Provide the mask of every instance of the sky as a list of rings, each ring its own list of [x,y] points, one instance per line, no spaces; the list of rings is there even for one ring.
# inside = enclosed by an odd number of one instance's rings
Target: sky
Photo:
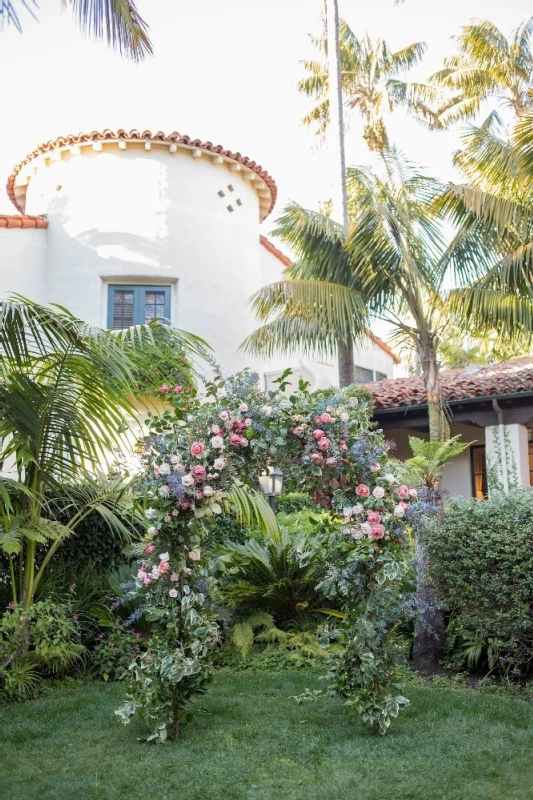
[[[132,64],[99,43],[84,39],[68,16],[60,14],[60,0],[41,0],[36,23],[21,6],[22,34],[10,27],[0,33],[0,72],[2,76],[3,118],[0,128],[0,183],[4,183],[13,166],[39,143],[68,133],[118,127],[178,131],[243,153],[261,164],[276,180],[279,191],[276,210],[262,225],[267,235],[275,225],[276,214],[291,200],[313,209],[329,195],[331,170],[326,148],[318,148],[314,134],[300,123],[311,102],[295,89],[304,72],[299,60],[314,56],[307,34],[318,32],[322,0],[168,0],[138,0],[138,8],[150,26],[155,55],[138,65]],[[427,41],[430,50],[412,78],[423,80],[439,67],[441,58],[451,50],[450,37],[474,17],[488,18],[509,33],[532,11],[530,0],[448,0],[444,4],[429,0],[408,0],[396,7],[391,0],[340,0],[340,12],[356,33],[382,37],[395,49],[416,41]],[[389,120],[389,134],[406,156],[424,166],[428,173],[445,180],[454,178],[450,156],[458,144],[459,130],[435,135],[399,111]],[[347,134],[347,164],[365,164],[369,157],[357,123]],[[0,197],[0,213],[15,213],[6,195]]]

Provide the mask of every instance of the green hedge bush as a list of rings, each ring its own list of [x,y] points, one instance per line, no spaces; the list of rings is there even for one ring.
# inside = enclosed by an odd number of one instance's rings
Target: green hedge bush
[[[289,514],[316,507],[309,495],[302,492],[290,492],[280,496],[276,501],[276,508],[278,513],[282,513]]]
[[[521,488],[508,495],[496,495],[486,500],[456,498],[448,503],[441,520],[429,521],[427,536],[430,569],[444,608],[449,617],[447,632],[447,649],[456,667],[463,663],[514,675],[523,674],[533,671],[533,490]]]

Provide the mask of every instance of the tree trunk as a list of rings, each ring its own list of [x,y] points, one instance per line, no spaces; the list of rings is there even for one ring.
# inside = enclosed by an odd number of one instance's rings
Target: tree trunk
[[[330,132],[328,144],[336,177],[333,188],[333,217],[343,225],[346,235],[348,231],[348,201],[346,183],[346,167],[342,89],[342,82],[339,41],[339,17],[338,0],[327,0],[326,4],[327,14],[327,31],[329,90],[329,110]]]
[[[354,357],[354,348],[353,341],[346,343],[342,341],[339,341],[338,348],[338,359],[339,381],[339,385],[341,389],[351,385],[355,380]]]
[[[424,529],[420,525],[415,537],[415,554],[417,577],[417,583],[415,600],[417,615],[413,653],[413,662],[416,669],[423,673],[433,673],[439,669],[444,640],[445,628],[443,616],[440,610],[433,583],[430,578],[427,552],[423,540]],[[438,362],[436,340],[430,336],[427,341],[420,346],[419,353],[427,394],[430,441],[444,441],[449,438],[449,427],[442,403],[439,366]]]

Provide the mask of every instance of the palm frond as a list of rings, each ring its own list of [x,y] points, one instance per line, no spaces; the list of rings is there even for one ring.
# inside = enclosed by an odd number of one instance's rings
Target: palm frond
[[[64,8],[71,11],[83,33],[97,40],[106,41],[114,49],[136,62],[140,61],[153,53],[152,46],[148,34],[148,26],[139,13],[133,0],[62,0]]]

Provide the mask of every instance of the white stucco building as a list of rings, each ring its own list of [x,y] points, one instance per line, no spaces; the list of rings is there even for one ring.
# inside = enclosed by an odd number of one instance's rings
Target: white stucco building
[[[42,303],[59,303],[89,323],[105,327],[125,327],[157,316],[169,318],[174,325],[205,338],[227,374],[248,365],[262,373],[267,384],[289,365],[317,388],[337,382],[336,363],[290,357],[266,363],[243,355],[238,346],[258,326],[247,301],[261,286],[279,280],[290,261],[260,233],[260,224],[274,208],[277,187],[271,176],[253,160],[217,146],[173,132],[106,131],[66,136],[40,145],[12,170],[6,188],[18,214],[0,216],[0,298],[16,292]],[[384,343],[370,334],[356,350],[355,360],[360,381],[391,377],[396,357]]]

